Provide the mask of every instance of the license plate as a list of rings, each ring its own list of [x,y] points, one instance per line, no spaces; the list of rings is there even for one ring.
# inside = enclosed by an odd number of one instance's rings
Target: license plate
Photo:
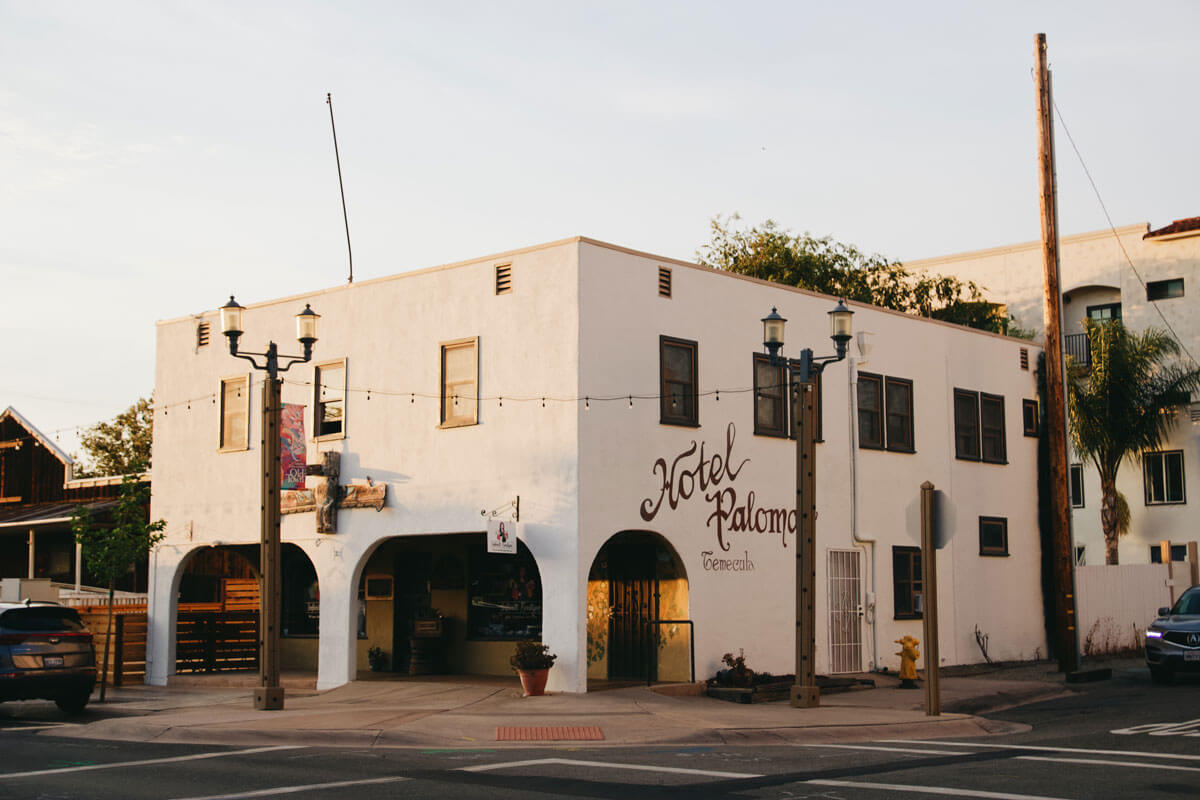
[[[62,667],[64,664],[64,657],[60,655],[48,655],[43,657],[43,663],[44,667]]]
[[[1200,651],[1193,652],[1184,652],[1184,661],[1200,661]]]

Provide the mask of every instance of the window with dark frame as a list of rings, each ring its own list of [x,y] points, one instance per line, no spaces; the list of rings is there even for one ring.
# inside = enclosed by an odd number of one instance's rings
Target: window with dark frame
[[[1182,545],[1169,544],[1170,556],[1172,562],[1187,562],[1187,545]],[[1162,564],[1162,549],[1161,544],[1150,545],[1150,563],[1155,564]]]
[[[923,594],[921,553],[920,548],[893,546],[893,565],[894,619],[921,619],[923,615]]]
[[[983,462],[1004,464],[1007,460],[1004,411],[1004,398],[1001,396],[979,393],[980,409],[981,455]]]
[[[1087,307],[1086,312],[1088,317],[1096,322],[1104,322],[1121,319],[1121,302],[1114,303],[1100,304]]]
[[[1039,433],[1039,415],[1038,400],[1022,399],[1023,434],[1028,437],[1037,437]]]
[[[768,356],[756,353],[753,358],[754,380],[754,433],[758,435],[773,436],[786,438],[788,434],[788,403],[787,370],[785,365],[772,365]]]
[[[1184,297],[1184,282],[1183,278],[1175,278],[1164,280],[1146,282],[1147,301],[1155,301],[1180,297]]]
[[[1070,464],[1070,494],[1072,507],[1077,508],[1083,508],[1085,504],[1084,495],[1083,464]]]
[[[660,423],[698,427],[697,364],[697,342],[660,335]]]
[[[885,429],[887,450],[895,452],[914,452],[913,405],[913,384],[911,380],[891,377],[886,377],[884,395],[886,420]]]
[[[954,406],[956,459],[980,461],[979,410],[978,393],[955,388],[953,398]]]
[[[980,516],[979,521],[979,554],[989,556],[1009,556],[1007,528],[1007,519],[1002,517],[988,517]]]
[[[883,413],[883,376],[859,372],[857,381],[858,401],[859,447],[869,449],[884,449]]]
[[[335,436],[344,436],[345,408],[346,367],[344,360],[316,366],[314,370],[314,407],[315,411],[314,426],[314,437]]]
[[[1145,452],[1142,456],[1144,476],[1145,505],[1182,504],[1186,502],[1185,494],[1183,450],[1171,451]]]

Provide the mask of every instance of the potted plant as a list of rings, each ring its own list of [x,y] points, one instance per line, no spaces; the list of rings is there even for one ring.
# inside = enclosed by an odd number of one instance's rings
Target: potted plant
[[[370,670],[377,672],[386,669],[387,663],[387,654],[378,646],[371,646],[368,651],[368,659]]]
[[[515,652],[510,658],[510,664],[519,673],[525,697],[543,696],[549,670],[558,656],[549,652],[548,646],[540,642],[530,641],[521,641],[516,644]]]

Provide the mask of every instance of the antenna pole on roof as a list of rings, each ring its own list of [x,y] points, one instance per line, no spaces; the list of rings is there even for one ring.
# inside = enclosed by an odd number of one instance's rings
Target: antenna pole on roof
[[[349,275],[348,282],[353,283],[353,262],[345,199],[344,188],[336,135],[336,127],[334,121],[334,115],[332,105],[331,93],[327,93],[327,102],[330,111],[331,127],[337,165],[346,236],[349,262]]]

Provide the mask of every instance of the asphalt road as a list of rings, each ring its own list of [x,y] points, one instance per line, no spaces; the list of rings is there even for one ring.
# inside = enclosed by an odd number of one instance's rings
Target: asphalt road
[[[992,798],[1167,798],[1200,796],[1200,680],[1157,688],[1142,677],[1128,677],[1089,686],[1075,696],[988,715],[1033,726],[1026,733],[950,741],[886,741],[823,745],[762,747],[548,748],[506,749],[410,749],[311,747],[239,748],[93,741],[57,737],[55,728],[66,718],[0,718],[0,797],[41,799],[224,798],[276,797],[369,799],[405,797],[476,798],[586,797],[619,799],[688,797],[795,798],[985,797]]]

